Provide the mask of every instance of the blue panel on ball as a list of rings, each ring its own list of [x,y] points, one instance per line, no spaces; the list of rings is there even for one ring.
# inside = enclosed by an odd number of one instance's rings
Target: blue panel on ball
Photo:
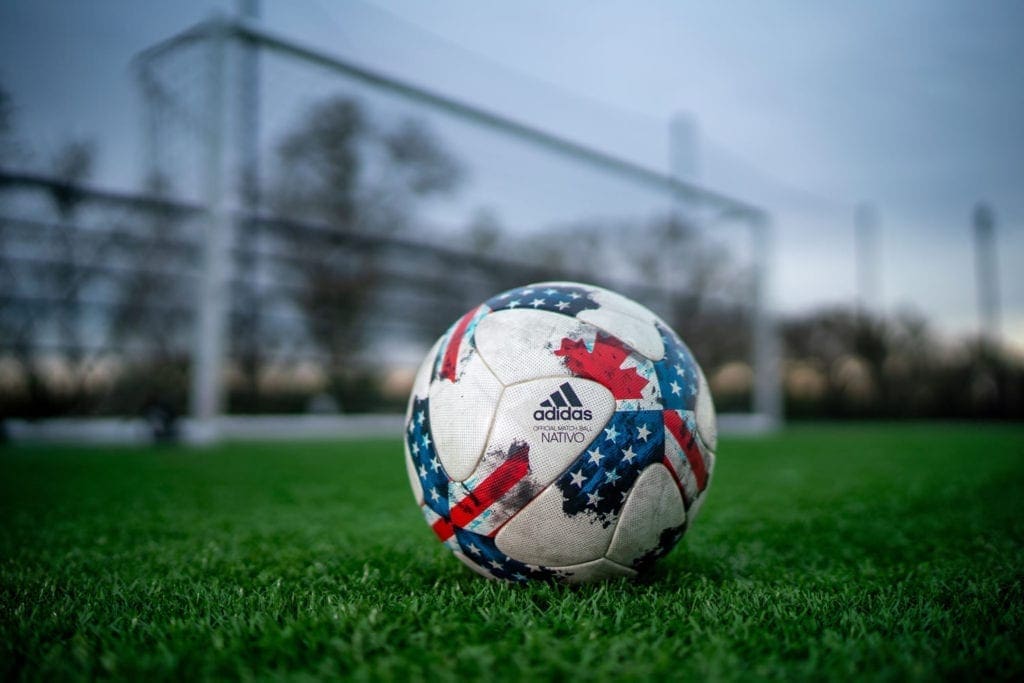
[[[564,285],[546,285],[541,287],[529,286],[507,291],[488,300],[486,304],[492,311],[505,310],[512,310],[517,308],[548,311],[575,317],[581,311],[600,308],[599,304],[592,298],[593,292],[583,287]]]
[[[434,443],[431,435],[428,398],[415,398],[412,412],[406,431],[406,439],[416,472],[423,489],[424,501],[433,511],[445,518],[449,517],[449,503],[448,488],[449,478],[437,456]]]
[[[455,534],[463,553],[467,558],[485,569],[496,578],[521,582],[531,579],[553,579],[559,576],[555,570],[546,567],[526,564],[510,558],[498,549],[493,538],[475,533],[461,528],[455,528]]]
[[[662,410],[625,410],[614,413],[604,429],[556,482],[563,495],[563,511],[570,516],[582,513],[593,513],[606,525],[611,523],[619,512],[634,483],[644,469],[652,463],[661,461],[664,456],[664,432]]]
[[[663,359],[654,363],[664,407],[675,410],[693,410],[696,404],[699,384],[697,365],[690,351],[677,335],[661,325],[656,325],[664,342],[666,353]]]

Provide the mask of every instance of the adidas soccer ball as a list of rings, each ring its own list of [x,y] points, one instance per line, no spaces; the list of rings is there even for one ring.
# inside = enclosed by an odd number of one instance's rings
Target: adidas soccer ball
[[[554,282],[528,285],[494,297],[465,314],[433,346],[416,375],[406,417],[406,462],[412,489],[431,529],[459,560],[486,577],[516,581],[542,579],[578,582],[638,574],[673,548],[698,513],[713,472],[717,422],[706,379],[683,341],[652,312],[627,298],[596,286]]]

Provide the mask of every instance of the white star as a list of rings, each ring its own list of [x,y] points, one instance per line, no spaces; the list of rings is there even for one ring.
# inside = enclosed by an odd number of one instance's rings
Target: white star
[[[570,307],[570,303],[563,301],[562,301],[555,304],[556,308],[560,310],[564,310]]]
[[[603,456],[597,447],[587,452],[590,457],[590,462],[594,464],[599,465],[601,460]]]
[[[436,472],[441,468],[441,466],[437,458],[435,456],[431,461],[433,471]]]
[[[412,446],[412,450],[415,455],[419,454],[420,447],[419,447],[418,443],[414,442],[413,442]]]
[[[427,471],[425,467],[421,464],[419,470],[419,474],[421,478],[423,478],[427,476]]]
[[[524,575],[518,572],[517,572],[513,574],[513,578],[517,580],[518,581],[525,581],[527,577]]]
[[[598,504],[602,499],[597,492],[587,494],[588,498],[588,505],[593,505],[591,506],[597,507]]]
[[[407,430],[411,433],[410,434],[414,431],[415,426],[415,422],[411,419],[408,424]]]
[[[606,440],[613,441],[616,439],[619,434],[612,425],[611,427],[603,429],[606,435]]]
[[[509,302],[508,307],[510,309],[512,309],[520,305],[521,301],[517,299]]]
[[[537,308],[545,303],[545,300],[540,298],[534,298],[529,304],[535,308]]]
[[[621,494],[621,502],[625,503],[629,491],[627,490],[628,491],[623,491]]]
[[[646,425],[642,425],[637,429],[638,433],[637,438],[638,438],[646,442],[648,437],[651,432],[647,429]]]
[[[529,288],[522,290],[521,294],[526,295],[532,294],[535,290],[532,288]]]
[[[481,550],[474,544],[470,542],[467,549],[470,553],[478,556],[481,555]]]
[[[494,560],[493,560],[489,562],[489,563],[493,568],[499,570],[503,569],[503,566],[500,561]]]
[[[429,434],[425,433],[422,437],[422,441],[424,449],[425,448],[429,448],[431,441]]]
[[[581,297],[581,295],[580,294],[576,292],[572,292],[569,296],[573,299],[577,299]]]
[[[506,292],[499,296],[500,299],[506,299],[510,297],[511,296],[511,292]]]
[[[685,378],[685,369],[680,365],[675,363],[674,368],[677,373],[681,378]]]
[[[425,419],[425,412],[421,410],[417,414],[417,415],[416,419],[418,424],[422,425]]]
[[[430,492],[431,497],[435,502],[439,500],[441,496],[438,493],[435,489],[431,489]]]
[[[630,446],[623,450],[622,449],[623,458],[625,462],[631,463],[636,456],[635,452],[632,450],[631,446]]]
[[[549,296],[554,294],[557,293],[557,290],[550,288],[544,291],[545,294],[549,295]]]
[[[571,474],[571,484],[575,485],[581,489],[585,479],[582,473],[582,468],[577,471],[572,473]]]
[[[673,380],[670,384],[671,391],[673,395],[680,395],[681,391],[681,386]]]
[[[613,469],[606,473],[606,477],[607,481],[613,484],[621,478],[617,473],[615,469]]]
[[[698,394],[697,386],[694,384],[690,386],[690,392],[691,396],[696,396],[697,392]]]

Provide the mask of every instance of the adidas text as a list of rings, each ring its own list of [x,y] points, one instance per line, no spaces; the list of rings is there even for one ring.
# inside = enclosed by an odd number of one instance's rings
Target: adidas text
[[[567,407],[557,408],[538,409],[533,413],[534,420],[589,420],[593,419],[592,411],[588,409]]]

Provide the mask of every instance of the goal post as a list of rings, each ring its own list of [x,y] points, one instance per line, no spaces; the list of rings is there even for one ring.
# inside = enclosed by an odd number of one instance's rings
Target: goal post
[[[285,61],[294,72],[313,71],[414,106],[491,135],[518,148],[537,150],[582,173],[610,178],[663,199],[666,205],[688,207],[711,223],[724,220],[743,226],[749,235],[751,294],[745,305],[749,312],[750,411],[721,416],[724,431],[765,431],[779,426],[782,416],[780,345],[771,298],[772,226],[770,215],[759,206],[548,131],[544,128],[380,72],[269,31],[251,19],[216,17],[139,53],[134,64],[145,116],[144,134],[145,174],[152,177],[169,172],[161,167],[176,145],[189,146],[190,160],[203,168],[197,188],[191,189],[206,209],[207,227],[203,239],[192,365],[190,411],[195,441],[217,439],[217,421],[223,413],[231,282],[236,281],[231,250],[250,218],[268,217],[246,198],[247,174],[267,166],[259,159],[262,136],[260,108],[276,97],[258,73],[271,59]],[[176,83],[168,74],[168,64],[188,52],[191,67],[200,70],[202,85]],[[175,142],[175,135],[189,142]]]

